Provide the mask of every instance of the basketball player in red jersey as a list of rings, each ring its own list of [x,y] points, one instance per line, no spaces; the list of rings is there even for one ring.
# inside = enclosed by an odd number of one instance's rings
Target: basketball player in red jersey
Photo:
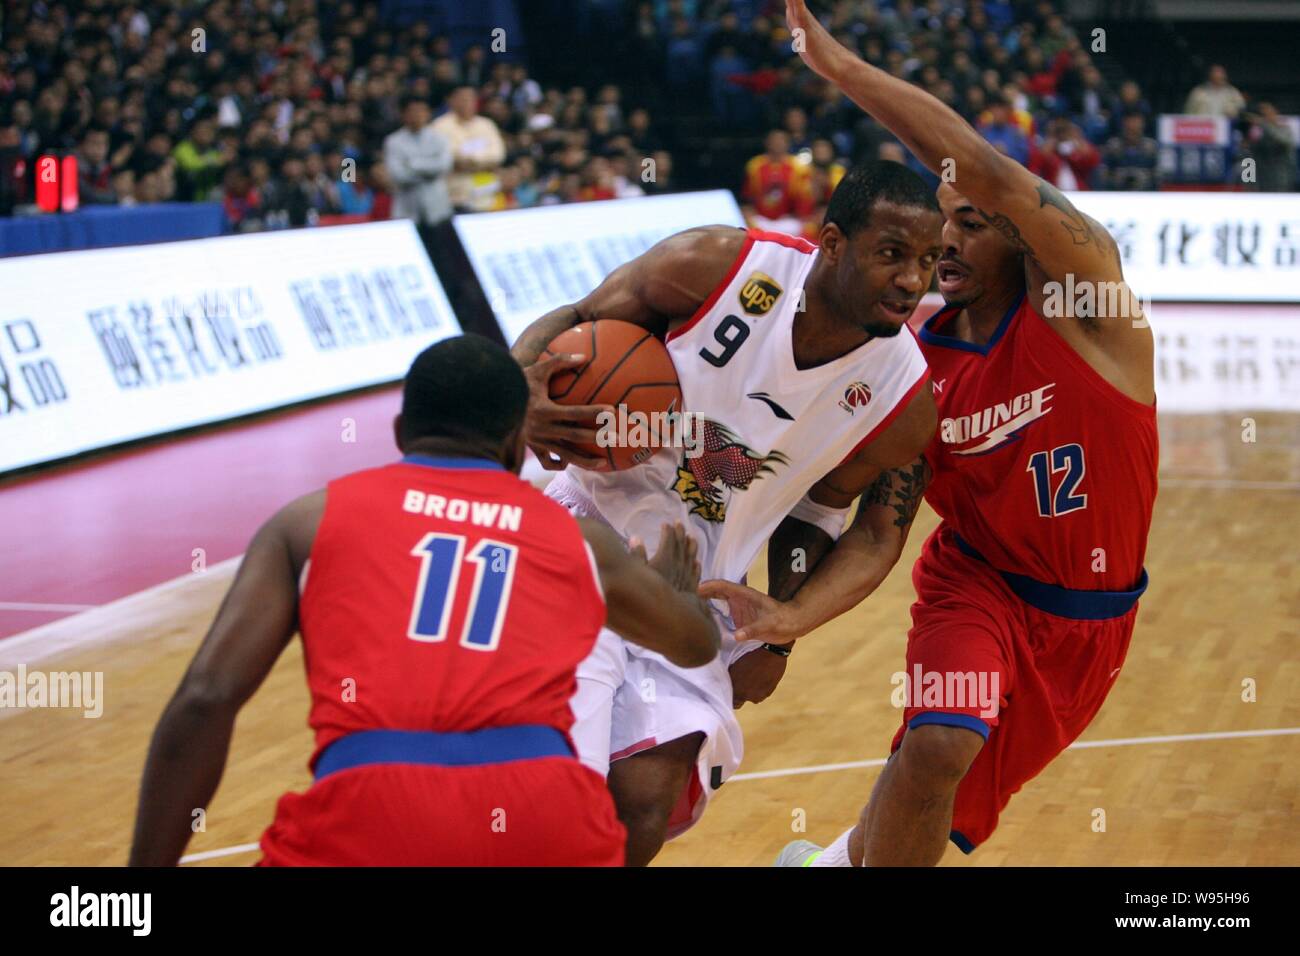
[[[1157,444],[1152,335],[1124,281],[1115,241],[1100,224],[1079,212],[1060,192],[990,146],[959,116],[925,91],[864,63],[833,39],[799,0],[787,0],[787,20],[803,60],[893,132],[925,165],[945,180],[938,193],[945,219],[938,285],[948,305],[926,322],[918,337],[931,369],[941,424],[925,456],[933,474],[925,496],[943,520],[925,545],[912,575],[917,592],[907,654],[909,697],[889,761],[857,825],[824,850],[803,841],[788,846],[778,861],[787,865],[933,865],[951,840],[967,853],[989,837],[1010,797],[1080,735],[1097,713],[1122,666],[1147,578],[1142,565],[1157,485]],[[1062,302],[1061,289],[1094,290],[1090,301]],[[932,675],[944,681],[937,703],[920,685],[935,686]]]
[[[576,664],[588,654],[605,620],[685,667],[704,665],[715,657],[719,634],[696,590],[699,570],[693,546],[680,528],[664,527],[659,550],[649,563],[638,546],[630,554],[606,527],[579,522],[516,475],[525,455],[522,428],[529,392],[522,372],[504,349],[482,338],[461,335],[426,349],[411,366],[395,428],[402,462],[349,475],[286,506],[257,533],[212,627],[155,731],[143,779],[131,864],[175,865],[189,840],[194,809],[207,806],[220,780],[237,712],[262,682],[295,630],[302,634],[316,744],[311,788],[284,796],[261,842],[265,865],[622,865],[625,837],[602,778],[575,759],[569,734]]]

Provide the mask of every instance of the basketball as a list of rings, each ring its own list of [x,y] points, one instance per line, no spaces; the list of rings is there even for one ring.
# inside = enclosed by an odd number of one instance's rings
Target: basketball
[[[556,374],[550,381],[549,394],[553,401],[565,405],[611,404],[617,411],[609,443],[574,446],[577,450],[607,459],[611,471],[630,468],[647,460],[667,438],[656,441],[655,423],[665,424],[667,413],[681,411],[681,391],[678,378],[667,349],[651,332],[630,323],[614,320],[601,320],[581,323],[553,338],[542,357],[558,354],[583,354],[587,360],[583,366]]]

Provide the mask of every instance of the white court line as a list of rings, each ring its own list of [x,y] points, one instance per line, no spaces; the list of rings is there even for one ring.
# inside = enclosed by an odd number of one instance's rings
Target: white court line
[[[75,612],[93,609],[100,605],[81,604],[43,603],[19,602],[6,602],[0,601],[0,610],[14,611],[51,612]]]
[[[259,849],[260,844],[255,843],[241,845],[186,855],[181,858],[180,863],[182,864],[250,852]]]
[[[1112,739],[1091,741],[1075,741],[1066,750],[1089,749],[1094,748],[1231,739],[1300,735],[1300,727],[1255,730],[1215,732]],[[747,773],[735,774],[726,782],[760,779],[881,766],[887,762],[887,757],[865,760]],[[187,855],[180,859],[182,864],[250,852],[258,849],[260,844],[245,844],[236,846]]]

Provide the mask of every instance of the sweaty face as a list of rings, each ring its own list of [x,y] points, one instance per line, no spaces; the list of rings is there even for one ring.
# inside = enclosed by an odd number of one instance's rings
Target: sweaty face
[[[926,207],[900,205],[886,201],[878,201],[871,210],[868,225],[858,230],[851,238],[838,240],[845,245],[836,267],[836,283],[840,307],[868,334],[879,338],[897,335],[929,287],[936,262],[940,254],[941,216]]]
[[[942,254],[936,267],[939,291],[948,305],[964,308],[976,302],[990,289],[1016,282],[1024,270],[1020,253],[983,219],[971,202],[947,184],[942,184],[937,193],[944,219],[942,231]]]

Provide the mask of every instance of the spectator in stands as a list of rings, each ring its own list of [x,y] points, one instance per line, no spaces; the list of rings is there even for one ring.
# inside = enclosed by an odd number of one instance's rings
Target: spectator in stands
[[[236,164],[228,167],[223,178],[222,199],[224,212],[234,231],[242,233],[258,231],[263,227],[260,219],[261,207],[261,198],[254,186],[247,166],[243,164]]]
[[[1250,156],[1256,160],[1255,189],[1261,192],[1287,192],[1295,190],[1297,181],[1296,137],[1290,126],[1283,120],[1272,103],[1262,101],[1255,112],[1242,114],[1248,125],[1245,140]]]
[[[1188,96],[1184,109],[1185,114],[1219,116],[1235,119],[1245,106],[1245,98],[1236,88],[1229,83],[1226,69],[1221,65],[1210,66],[1206,82],[1194,88]]]
[[[1152,109],[1142,94],[1138,84],[1130,80],[1126,80],[1121,84],[1118,97],[1111,105],[1111,116],[1110,137],[1120,136],[1123,132],[1122,127],[1129,114],[1138,114],[1142,120],[1144,133],[1149,134],[1153,131],[1151,127]]]
[[[797,233],[811,209],[807,164],[801,162],[789,153],[789,135],[783,130],[777,129],[769,132],[765,140],[766,152],[750,159],[746,167],[742,196],[746,204],[745,217],[761,228]]]
[[[383,152],[385,168],[393,185],[393,215],[398,218],[411,218],[419,224],[436,225],[449,219],[453,210],[449,189],[450,174],[454,165],[453,147],[448,138],[431,121],[431,112],[427,103],[411,95],[404,100],[402,108],[403,125],[384,139]]]
[[[1142,113],[1134,111],[1123,115],[1120,135],[1111,138],[1106,145],[1103,157],[1104,164],[1100,173],[1102,187],[1113,190],[1155,190],[1159,184],[1158,146],[1155,140],[1145,134],[1145,121]]]
[[[271,182],[262,198],[262,206],[266,214],[267,228],[300,227],[316,221],[320,210],[313,208],[306,178],[304,156],[290,151],[284,155],[277,175]]]
[[[656,195],[668,193],[674,191],[675,185],[672,176],[673,171],[671,154],[664,150],[656,150],[650,158],[653,164],[648,167],[642,167],[643,170],[638,177],[645,192],[649,195]]]
[[[1029,140],[1025,133],[1013,118],[1011,104],[1004,96],[1000,95],[991,101],[987,119],[979,124],[978,129],[987,141],[997,149],[1023,165],[1029,162]]]
[[[184,201],[204,201],[220,180],[222,169],[233,157],[219,149],[216,143],[216,132],[215,125],[211,118],[203,117],[194,122],[188,137],[177,144],[173,152],[177,170],[178,198]]]
[[[821,190],[816,188],[816,183],[811,191],[812,201],[815,206],[822,206],[827,204],[831,195],[845,174],[847,168],[837,160],[834,146],[829,139],[820,138],[813,141],[811,148],[811,172],[820,173]]]
[[[112,185],[112,169],[108,162],[109,138],[107,131],[97,127],[89,127],[83,137],[77,153],[79,198],[82,205],[110,204],[118,202],[118,196]]]
[[[458,210],[471,211],[489,206],[496,188],[495,172],[505,160],[506,148],[500,132],[492,120],[478,113],[477,94],[471,86],[461,86],[448,99],[448,111],[432,123],[433,130],[443,136],[450,145],[455,169],[448,181],[452,206]]]
[[[15,209],[30,202],[28,163],[22,148],[22,137],[19,125],[11,119],[0,126],[0,215],[12,215]]]
[[[1099,151],[1084,135],[1079,126],[1065,117],[1057,117],[1050,122],[1041,145],[1032,146],[1028,169],[1062,190],[1088,190],[1091,178],[1101,159]]]

